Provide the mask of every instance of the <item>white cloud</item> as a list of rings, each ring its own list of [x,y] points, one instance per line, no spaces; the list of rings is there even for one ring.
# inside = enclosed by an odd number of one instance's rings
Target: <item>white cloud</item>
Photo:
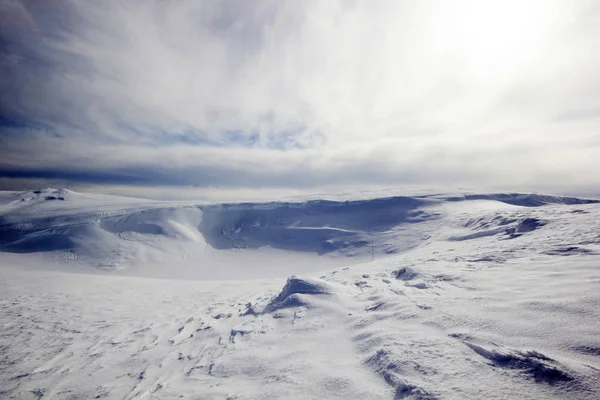
[[[181,184],[257,188],[266,187],[315,188],[363,184],[389,186],[405,184],[490,186],[490,182],[504,186],[561,188],[600,184],[598,153],[600,149],[600,53],[600,9],[594,1],[477,1],[473,0],[420,2],[290,1],[126,1],[92,2],[73,0],[44,2],[3,0],[0,7],[4,19],[14,21],[0,32],[4,38],[1,66],[5,79],[0,81],[2,115],[25,126],[4,126],[0,141],[5,155],[0,167],[10,175],[20,169],[55,171],[58,176],[71,169],[95,172],[98,180],[106,173],[142,175],[144,179]]]

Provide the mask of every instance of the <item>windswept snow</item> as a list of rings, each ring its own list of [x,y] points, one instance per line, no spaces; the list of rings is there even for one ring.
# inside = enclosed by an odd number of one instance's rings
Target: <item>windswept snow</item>
[[[210,205],[159,202],[90,195],[50,189],[34,192],[8,192],[0,197],[0,398],[216,399],[600,399],[600,205],[593,201],[538,195],[506,194],[399,197],[378,199]]]

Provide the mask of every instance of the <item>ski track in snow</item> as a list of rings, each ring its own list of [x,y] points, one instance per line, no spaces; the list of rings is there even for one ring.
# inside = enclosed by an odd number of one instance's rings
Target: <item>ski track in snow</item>
[[[15,399],[284,399],[600,399],[600,204],[579,204],[573,199],[538,196],[496,195],[392,201],[324,203],[211,206],[209,220],[195,207],[53,191],[5,194],[0,208],[6,253],[0,253],[0,398]],[[57,234],[70,244],[47,252],[13,251],[9,242],[41,237],[52,241]],[[251,269],[268,263],[262,279],[251,279]],[[349,233],[359,239],[324,249],[324,244],[346,239]],[[210,271],[221,266],[231,280],[218,280],[227,275]],[[302,233],[285,237],[281,227]],[[115,256],[115,246],[130,246]],[[163,279],[171,275],[189,279]]]

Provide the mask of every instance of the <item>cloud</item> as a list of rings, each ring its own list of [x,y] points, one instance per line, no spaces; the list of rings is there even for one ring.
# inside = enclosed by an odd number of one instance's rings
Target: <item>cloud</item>
[[[0,55],[0,175],[14,180],[45,179],[80,185],[171,186],[217,187],[255,191],[277,188],[293,191],[340,187],[423,185],[511,186],[559,190],[600,184],[598,153],[600,149],[600,55],[594,50],[600,46],[600,9],[595,2],[548,1],[434,2],[275,1],[217,2],[132,0],[104,2],[0,0]]]

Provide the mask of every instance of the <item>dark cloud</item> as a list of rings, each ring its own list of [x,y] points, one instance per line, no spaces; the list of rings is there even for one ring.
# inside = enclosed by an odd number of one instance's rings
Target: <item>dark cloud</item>
[[[420,3],[399,1],[363,2],[332,2],[226,1],[222,2],[136,1],[87,2],[71,0],[26,1],[0,0],[0,178],[0,188],[13,188],[16,182],[42,182],[111,187],[216,187],[259,191],[276,188],[307,191],[331,187],[426,185],[511,186],[558,189],[600,185],[597,132],[600,125],[600,71],[598,10],[593,2],[543,1],[519,2],[515,0],[482,3],[468,0]]]

